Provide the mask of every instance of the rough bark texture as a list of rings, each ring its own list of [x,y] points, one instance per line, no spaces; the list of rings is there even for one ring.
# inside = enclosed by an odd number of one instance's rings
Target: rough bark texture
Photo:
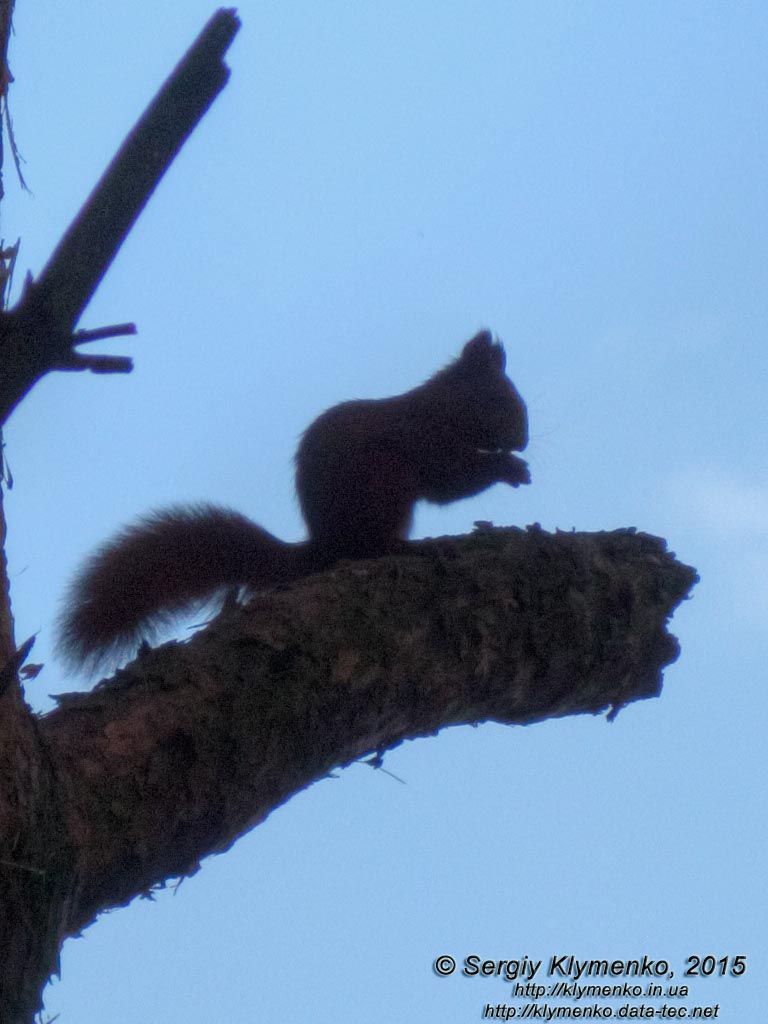
[[[58,970],[60,946],[69,916],[68,903],[76,860],[70,848],[66,822],[61,816],[62,808],[59,788],[51,765],[40,742],[35,720],[23,702],[20,690],[16,686],[8,688],[0,698],[0,952],[0,1023],[11,1024],[28,1021],[40,1006],[41,992],[49,977]]]
[[[59,708],[39,721],[39,731],[55,773],[68,846],[77,852],[70,883],[66,933],[75,934],[106,908],[123,904],[166,878],[193,873],[204,855],[225,849],[288,797],[340,766],[450,725],[486,721],[522,723],[573,713],[598,712],[660,693],[662,667],[678,656],[677,642],[665,630],[666,620],[695,580],[695,573],[665,553],[663,541],[629,531],[600,534],[551,534],[535,529],[486,531],[448,547],[448,553],[353,563],[252,600],[247,607],[228,611],[188,642],[145,651],[124,670],[89,693],[62,695]]]
[[[337,767],[452,725],[490,720],[520,724],[571,713],[598,712],[660,693],[662,668],[678,655],[677,643],[665,630],[667,619],[695,582],[696,574],[665,551],[664,541],[631,531],[555,535],[532,529],[486,530],[467,538],[426,544],[418,555],[342,564],[334,570],[255,597],[247,606],[230,608],[189,641],[142,651],[133,663],[89,692],[61,695],[58,709],[36,720],[11,687],[0,701],[0,1024],[31,1021],[45,981],[56,968],[62,941],[91,923],[102,910],[126,903],[169,877],[192,874],[203,856],[226,848],[288,798]]]

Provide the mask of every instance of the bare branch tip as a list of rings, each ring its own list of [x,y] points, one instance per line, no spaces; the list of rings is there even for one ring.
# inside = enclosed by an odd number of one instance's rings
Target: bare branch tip
[[[201,39],[207,37],[210,41],[214,36],[218,37],[217,44],[222,58],[242,24],[235,8],[220,8],[213,15],[201,33]]]
[[[81,369],[86,369],[98,374],[127,373],[133,371],[133,361],[130,357],[112,356],[81,356],[83,363]]]
[[[115,337],[134,335],[138,334],[135,323],[127,322],[89,330],[84,329],[78,330],[73,333],[73,344],[78,345],[94,341]]]
[[[50,369],[65,372],[78,372],[87,370],[96,374],[129,373],[133,368],[133,361],[130,357],[98,355],[86,355],[72,351]]]

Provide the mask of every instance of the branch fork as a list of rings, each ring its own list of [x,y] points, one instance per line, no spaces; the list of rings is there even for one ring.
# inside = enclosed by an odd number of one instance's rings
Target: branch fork
[[[75,332],[75,326],[139,214],[175,156],[228,80],[229,70],[222,59],[241,23],[232,9],[222,9],[216,12],[134,127],[55,250],[37,281],[27,276],[20,301],[14,309],[0,314],[0,357],[7,368],[0,383],[0,425],[32,387],[46,372],[89,370],[98,373],[127,373],[132,369],[132,360],[127,356],[89,355],[74,350],[80,344],[137,333],[134,324],[126,323]]]

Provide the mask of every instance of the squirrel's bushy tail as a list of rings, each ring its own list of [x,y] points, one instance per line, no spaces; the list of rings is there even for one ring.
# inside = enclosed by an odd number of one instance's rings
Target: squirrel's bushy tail
[[[152,512],[119,533],[88,558],[68,589],[64,609],[58,622],[58,651],[71,668],[84,668],[93,671],[132,650],[141,639],[149,638],[183,612],[190,612],[215,596],[223,587],[240,585],[263,586],[289,581],[312,571],[307,543],[291,544],[279,540],[244,516],[226,508],[203,504],[173,507]]]

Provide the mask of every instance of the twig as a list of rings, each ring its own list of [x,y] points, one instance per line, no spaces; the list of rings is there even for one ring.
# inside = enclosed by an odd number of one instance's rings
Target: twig
[[[134,366],[131,357],[116,356],[88,355],[70,350],[59,364],[51,368],[66,371],[74,371],[89,370],[95,373],[122,373],[130,372]],[[77,330],[72,336],[72,344],[77,345],[119,336],[136,335],[136,324],[130,323],[125,323],[89,330]]]
[[[147,200],[179,150],[230,77],[223,57],[240,25],[234,9],[222,9],[216,12],[130,133],[52,255],[36,282],[28,276],[20,302],[14,309],[0,316],[0,424],[38,379],[51,370],[90,370],[101,373],[128,372],[131,368],[130,358],[114,356],[88,356],[71,351],[79,343],[133,332],[126,325],[72,335],[74,327]]]
[[[140,212],[173,159],[229,78],[229,70],[223,63],[223,57],[240,25],[234,11],[221,9],[213,16],[124,142],[77,217],[61,240],[34,287],[48,305],[74,325]]]

